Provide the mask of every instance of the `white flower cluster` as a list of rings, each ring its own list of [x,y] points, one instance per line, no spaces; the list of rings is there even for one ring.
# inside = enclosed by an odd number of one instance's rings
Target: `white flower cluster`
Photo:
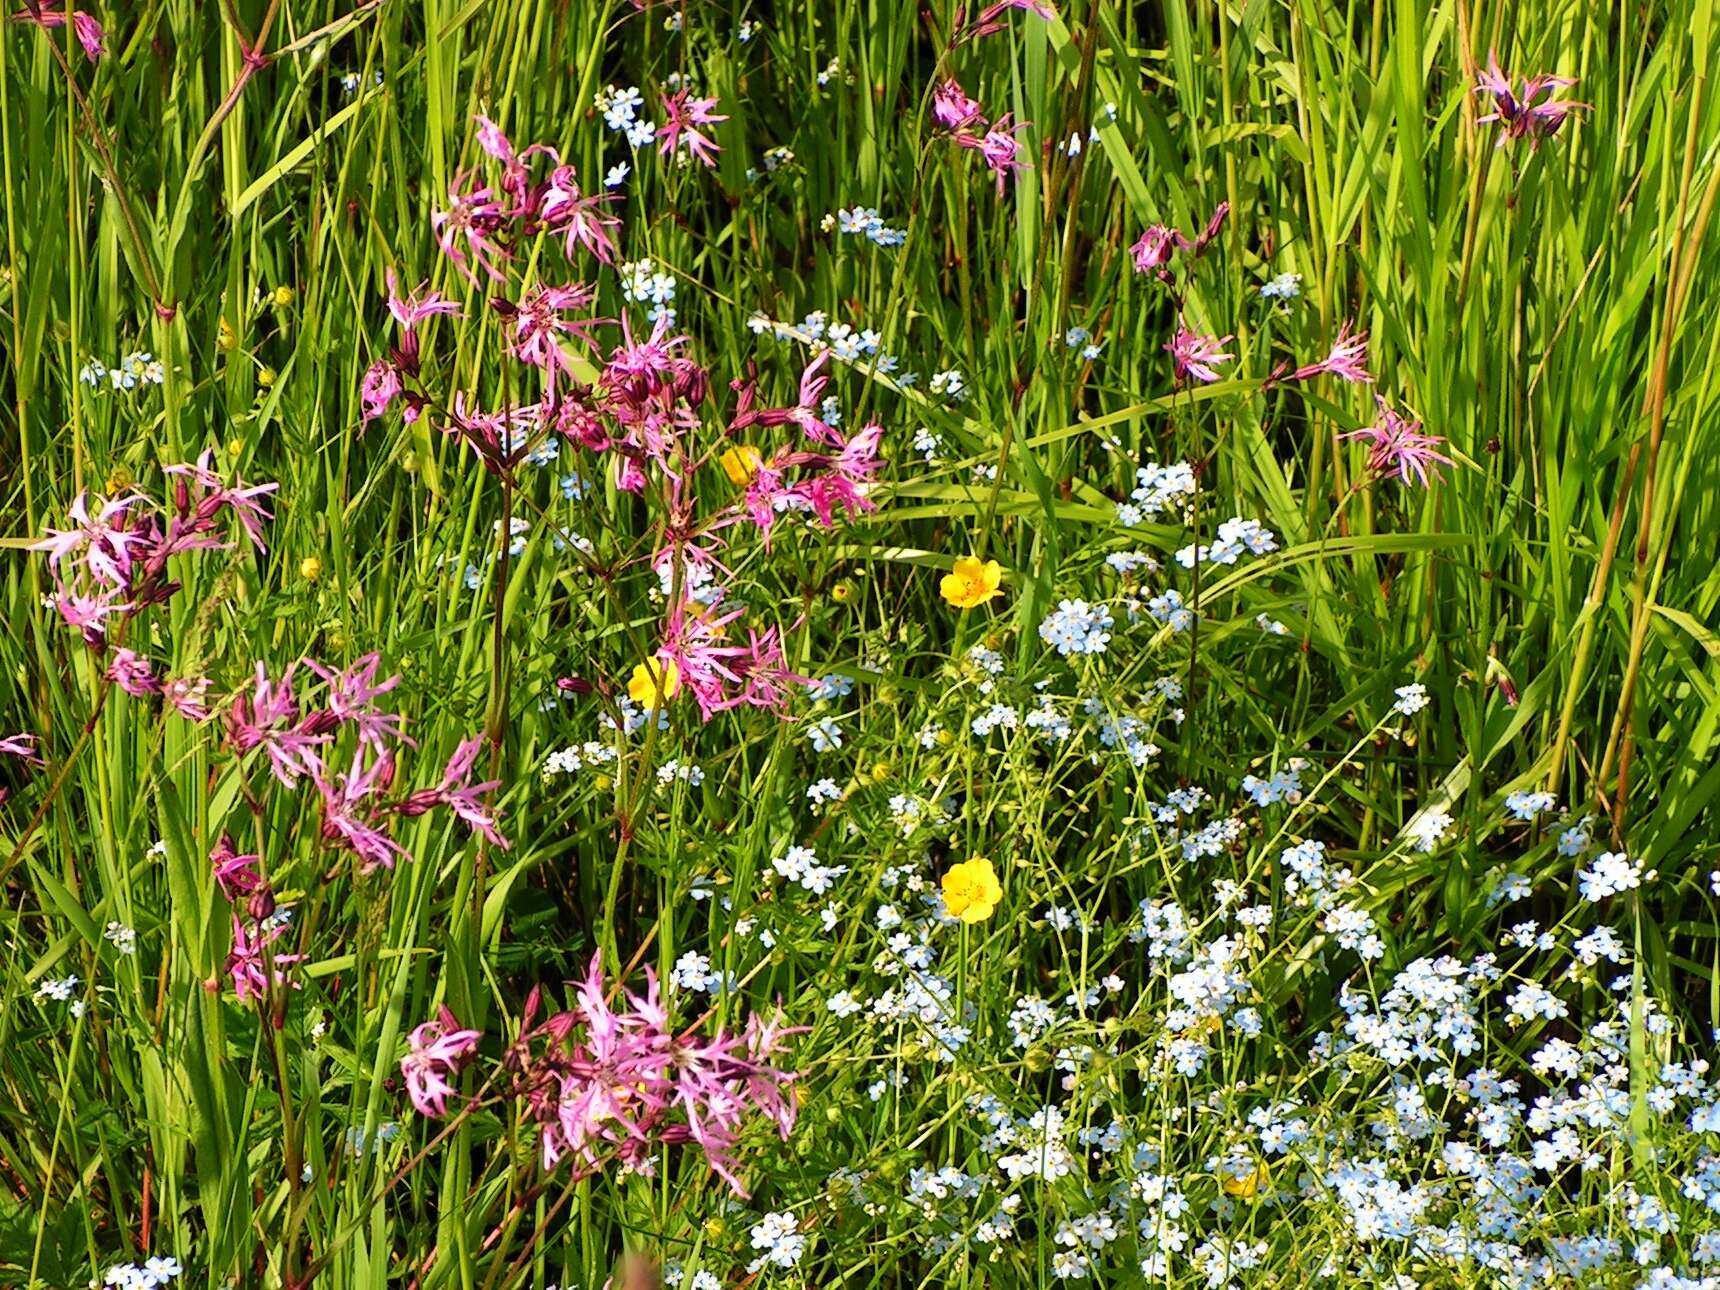
[[[132,391],[143,385],[162,385],[165,379],[165,367],[146,350],[127,353],[112,369],[96,359],[91,359],[80,371],[79,378],[82,383],[93,388],[112,391]]]
[[[184,1271],[177,1259],[170,1257],[149,1257],[143,1264],[125,1263],[113,1265],[106,1272],[103,1284],[116,1290],[151,1290],[168,1285]]]
[[[624,135],[629,146],[634,150],[649,145],[655,138],[657,125],[649,119],[639,115],[639,109],[643,107],[644,100],[639,88],[635,86],[619,89],[612,85],[607,85],[594,97],[594,105],[611,131]]]
[[[798,1222],[790,1211],[767,1213],[761,1221],[750,1229],[749,1235],[752,1248],[761,1252],[748,1266],[749,1272],[755,1274],[767,1266],[782,1268],[793,1268],[805,1254],[808,1238],[798,1230]]]
[[[827,215],[821,224],[827,231],[833,228],[842,235],[863,237],[882,247],[893,247],[901,245],[907,240],[905,231],[887,226],[876,209],[857,206],[850,209],[840,209],[833,215]]]
[[[1114,620],[1108,608],[1102,604],[1089,605],[1085,600],[1060,600],[1057,609],[1042,621],[1038,629],[1041,638],[1062,656],[1103,654],[1110,639]]]
[[[1186,569],[1193,569],[1196,563],[1208,562],[1226,566],[1234,565],[1243,554],[1262,555],[1278,549],[1276,536],[1254,519],[1233,516],[1219,525],[1215,542],[1210,546],[1191,544],[1180,549],[1175,556],[1177,563]]]
[[[1129,501],[1118,505],[1117,520],[1125,526],[1135,526],[1193,498],[1196,492],[1196,484],[1191,466],[1185,462],[1163,465],[1151,462],[1136,471],[1137,486],[1131,492]]]
[[[544,762],[542,773],[546,779],[559,775],[574,774],[584,770],[615,761],[617,754],[613,747],[599,741],[591,740],[578,745],[572,745],[551,753]]]
[[[673,326],[676,320],[676,312],[672,306],[678,288],[674,276],[661,270],[651,258],[646,258],[635,261],[625,262],[619,268],[621,294],[627,301],[650,304],[645,317],[654,324],[660,319],[667,319],[666,325]]]

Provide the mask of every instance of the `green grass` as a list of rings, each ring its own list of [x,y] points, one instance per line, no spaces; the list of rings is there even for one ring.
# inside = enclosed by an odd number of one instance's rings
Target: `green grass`
[[[1300,1096],[1336,1127],[1389,1093],[1391,1072],[1358,1056],[1342,1078],[1306,1055],[1352,973],[1378,990],[1418,956],[1499,951],[1507,972],[1556,988],[1563,964],[1504,947],[1503,926],[1588,927],[1571,857],[1500,811],[1506,793],[1541,788],[1658,876],[1606,908],[1631,953],[1630,1123],[1601,1172],[1559,1177],[1564,1231],[1619,1231],[1623,1181],[1674,1202],[1699,1138],[1647,1120],[1655,1071],[1720,1026],[1714,901],[1720,505],[1720,291],[1711,224],[1720,171],[1711,5],[1119,4],[1069,0],[1051,22],[1011,10],[1000,33],[948,49],[952,3],[691,4],[681,33],[619,1],[150,4],[103,7],[110,54],[90,65],[68,30],[0,30],[1,415],[0,733],[36,732],[48,766],[0,770],[0,1285],[79,1286],[117,1260],[176,1253],[192,1285],[600,1286],[628,1249],[741,1282],[760,1213],[795,1210],[815,1247],[788,1285],[1043,1285],[1079,1178],[1029,1194],[1007,1256],[939,1248],[902,1194],[911,1168],[982,1169],[968,1096],[987,1091],[1023,1115],[1055,1096],[1058,1047],[1115,1045],[1067,1097],[1072,1124],[1130,1115],[1130,1133],[1209,1181],[1252,1097]],[[663,616],[649,567],[663,517],[575,447],[505,490],[433,416],[360,423],[359,379],[390,341],[383,272],[434,283],[470,315],[433,325],[433,388],[514,404],[497,318],[436,250],[429,216],[479,153],[473,115],[555,148],[589,187],[627,159],[620,255],[674,274],[679,325],[713,387],[696,438],[719,451],[737,379],[756,361],[762,405],[790,403],[806,349],[748,330],[755,310],[792,325],[814,310],[877,332],[919,385],[838,366],[844,428],[880,421],[890,462],[873,511],[831,531],[789,525],[766,547],[737,528],[723,557],[755,622],[781,624],[795,671],[856,677],[855,695],[795,715],[841,717],[844,748],[818,756],[798,725],[744,709],[702,725],[688,702],[612,765],[561,779],[539,774],[550,752],[598,737],[599,697],[544,703],[562,675],[622,688]],[[440,813],[397,823],[413,861],[368,877],[322,842],[311,792],[287,793],[219,734],[118,694],[50,607],[48,562],[21,549],[86,490],[164,492],[160,468],[205,451],[249,481],[279,480],[266,554],[207,552],[175,563],[185,588],[127,639],[173,675],[207,674],[222,697],[306,654],[338,665],[379,649],[420,750],[402,756],[404,788],[431,786],[459,740],[484,733],[511,850],[480,846]],[[658,1178],[543,1174],[519,1106],[500,1099],[439,1128],[414,1117],[398,1086],[404,1035],[446,1001],[498,1059],[534,984],[565,1006],[589,956],[666,973],[690,949],[746,981],[715,1006],[724,1022],[784,1001],[805,1101],[794,1138],[748,1137],[745,1210],[688,1150],[664,1150]],[[1152,1075],[1165,1023],[1125,924],[1142,898],[1206,908],[1214,879],[1231,877],[1281,913],[1250,974],[1268,1038],[1224,1046],[1200,1084]],[[935,1069],[925,1036],[836,1018],[825,1000],[871,979],[885,872],[993,855],[1007,895],[996,920],[945,936],[940,967],[979,1011],[973,1048]],[[1120,626],[1103,662],[1049,655],[1037,628],[1066,596],[1123,603],[1106,554],[1149,549],[1170,569],[1185,526],[1116,522],[1140,462],[1198,462],[1202,537],[1229,515],[1258,516],[1282,549],[1202,577],[1197,633]],[[1146,720],[1162,753],[1145,770],[1019,737],[978,738],[973,645],[996,649],[1023,714],[1040,678]],[[1372,481],[1351,432],[1375,417],[1368,388],[1264,381],[1277,363],[1319,358],[1346,318],[1366,329],[1379,394],[1419,417],[1458,463],[1430,490]],[[204,859],[223,830],[262,854],[306,964],[263,1008],[237,1005],[224,979],[229,913]],[[1224,858],[1186,865],[1145,808],[1188,783],[1222,794],[1296,755],[1312,760],[1307,804],[1256,813]],[[1177,324],[1167,292],[1131,268],[1128,247],[1149,223],[1197,231],[1220,200],[1232,215],[1185,283],[1189,326],[1234,339],[1226,381],[1179,390],[1162,347]],[[722,102],[715,169],[632,154],[591,105],[605,83],[657,92],[679,74]],[[1278,851],[1312,835],[1357,873],[1388,952],[1366,972],[1288,901]],[[1470,87],[1491,46],[1509,70],[1568,73],[1586,109],[1545,146],[1496,148]],[[1263,1206],[1225,1230],[1267,1242],[1280,1285],[1337,1256],[1380,1277],[1424,1271],[1400,1246],[1355,1256],[1333,1211],[1281,1223]],[[1027,168],[1007,188],[927,124],[931,86],[944,75],[1022,122]],[[1144,997],[1021,1050],[1003,1026],[1016,996],[1084,989],[1115,969]],[[831,930],[770,866],[797,842],[848,868]],[[962,615],[938,598],[938,576],[971,550],[1006,568],[1005,597]],[[163,361],[165,383],[124,394],[80,385],[80,368],[138,349]],[[1488,1061],[1533,1083],[1526,1057],[1558,1022],[1490,1033]],[[894,250],[820,227],[826,214],[864,205],[907,236]],[[1401,740],[1385,733],[1393,688],[1418,680],[1435,700]],[[958,802],[948,824],[904,838],[888,801]],[[1431,856],[1409,850],[1404,826],[1434,804],[1457,822]],[[840,1167],[867,1171],[876,1216],[831,1201]],[[1184,681],[1181,724],[1141,697],[1161,674]],[[35,989],[72,973],[88,1006],[77,1021]],[[587,258],[600,313],[642,315]],[[1488,903],[1506,869],[1533,880],[1530,907]],[[1091,936],[1045,926],[1048,902],[1102,920]],[[544,282],[565,272],[557,240],[542,238],[527,263]],[[845,796],[827,816],[808,809],[804,788],[829,774]],[[704,783],[651,787],[669,757],[704,767]],[[345,1134],[405,1125],[380,1152],[345,1153]],[[1590,982],[1570,999],[1578,1023],[1603,1016],[1607,990]],[[1301,274],[1301,299],[1274,305],[1258,288],[1280,272]],[[501,557],[503,516],[528,521],[524,552]],[[600,485],[570,502],[555,480],[577,466]],[[1062,340],[1077,325],[1103,344],[1089,364]],[[927,388],[942,369],[965,375],[959,404]],[[595,543],[589,560],[556,548],[564,526]],[[137,930],[135,956],[103,939],[110,921]],[[899,1096],[866,1092],[891,1069],[912,1076]],[[1186,1257],[1153,1284],[1202,1284]],[[913,447],[922,426],[944,445],[933,463]],[[708,469],[706,513],[731,493]]]

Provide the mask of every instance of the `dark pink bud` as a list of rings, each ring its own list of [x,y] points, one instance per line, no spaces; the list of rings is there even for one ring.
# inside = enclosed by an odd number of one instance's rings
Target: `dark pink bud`
[[[318,710],[310,713],[299,723],[297,730],[299,734],[313,737],[330,733],[340,726],[340,718],[332,711]]]
[[[440,789],[425,789],[414,792],[393,807],[397,813],[411,817],[421,816],[441,805],[443,797]]]

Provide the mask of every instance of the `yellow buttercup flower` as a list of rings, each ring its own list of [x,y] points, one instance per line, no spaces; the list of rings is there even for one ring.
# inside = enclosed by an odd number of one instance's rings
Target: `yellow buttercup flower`
[[[981,561],[975,556],[966,556],[956,559],[952,572],[943,577],[940,583],[940,593],[947,602],[956,607],[966,609],[982,604],[999,595],[1002,571],[998,561]]]
[[[762,464],[762,456],[757,448],[744,444],[731,447],[720,455],[719,464],[731,483],[738,487],[744,487],[751,483]]]
[[[1269,1185],[1269,1172],[1265,1161],[1260,1161],[1247,1174],[1239,1175],[1232,1173],[1228,1169],[1221,1173],[1221,1188],[1226,1195],[1246,1199],[1252,1199],[1264,1188]]]
[[[627,686],[628,695],[634,702],[654,708],[675,698],[680,689],[680,675],[678,665],[671,659],[656,658],[647,663],[637,664],[633,670]]]
[[[942,878],[942,890],[946,911],[966,924],[981,922],[992,915],[1001,899],[1002,889],[992,864],[986,857],[976,856],[951,868]]]

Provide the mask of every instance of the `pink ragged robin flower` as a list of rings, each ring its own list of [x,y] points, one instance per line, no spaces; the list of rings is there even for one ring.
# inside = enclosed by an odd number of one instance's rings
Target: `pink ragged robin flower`
[[[1350,383],[1371,384],[1374,378],[1366,368],[1368,332],[1350,333],[1351,322],[1345,321],[1326,359],[1298,368],[1289,377],[1294,380],[1305,380],[1320,374],[1329,374]]]
[[[721,703],[724,709],[748,706],[770,710],[783,717],[788,716],[788,702],[796,687],[815,684],[814,680],[789,670],[786,666],[778,627],[772,626],[761,633],[749,627],[746,651],[732,659],[731,666],[738,679],[738,689]]]
[[[454,1014],[443,1004],[436,1018],[414,1028],[408,1035],[408,1053],[400,1060],[400,1070],[412,1105],[424,1116],[440,1118],[446,1114],[448,1099],[457,1093],[452,1082],[475,1050],[481,1038],[480,1031],[461,1028]]]
[[[935,88],[932,101],[932,116],[938,126],[955,134],[978,130],[983,133],[986,123],[982,105],[967,95],[955,78],[947,78]]]
[[[741,679],[735,668],[735,660],[747,652],[744,647],[727,643],[727,626],[743,615],[744,610],[736,609],[723,613],[715,606],[684,598],[678,603],[672,604],[665,619],[662,640],[656,656],[674,665],[682,687],[692,692],[705,721],[723,709],[728,688]]]
[[[270,680],[264,663],[258,662],[251,694],[235,694],[226,714],[227,735],[233,748],[241,754],[262,746],[275,776],[285,787],[294,787],[302,776],[321,773],[319,747],[330,739],[326,730],[318,729],[318,723],[301,722],[293,678],[297,663],[289,665],[278,682]]]
[[[577,283],[558,287],[534,286],[527,291],[517,307],[499,299],[491,303],[498,313],[509,320],[514,339],[512,351],[519,360],[548,371],[571,370],[571,361],[555,340],[558,335],[572,336],[595,352],[598,347],[590,332],[594,328],[612,321],[604,318],[569,319],[562,316],[566,311],[588,307],[596,296],[593,290],[584,284]]]
[[[382,416],[402,392],[403,386],[399,369],[391,359],[377,359],[363,374],[359,389],[361,409],[361,427]]]
[[[394,270],[390,268],[385,271],[388,311],[405,334],[412,334],[419,323],[438,315],[460,316],[460,306],[429,289],[428,281],[421,282],[413,291],[402,296],[399,291],[399,284]]]
[[[1178,250],[1190,250],[1194,245],[1175,228],[1163,225],[1154,225],[1147,228],[1129,249],[1136,273],[1145,273],[1168,265]]]
[[[719,146],[696,127],[727,121],[728,117],[713,111],[718,102],[717,98],[692,99],[690,89],[683,89],[662,98],[662,106],[667,118],[658,131],[659,151],[666,156],[681,146],[708,167],[714,167]]]
[[[58,575],[63,562],[70,569],[82,568],[97,582],[113,588],[129,587],[134,548],[143,540],[145,533],[129,522],[133,510],[148,500],[138,493],[111,500],[81,492],[69,508],[68,515],[73,527],[63,530],[49,528],[45,536],[31,543],[27,549],[47,552],[51,569]]]
[[[263,881],[258,868],[260,856],[253,854],[242,854],[237,851],[231,836],[223,832],[209,856],[213,876],[224,897],[235,904],[256,892],[262,887]]]
[[[821,399],[830,379],[826,372],[831,359],[831,351],[823,348],[803,367],[796,404],[790,408],[755,408],[751,406],[753,394],[752,387],[743,383],[743,396],[735,417],[730,423],[731,432],[738,435],[756,426],[776,426],[791,424],[798,425],[809,440],[835,445],[842,443],[841,435],[822,420],[820,413]]]
[[[379,799],[393,781],[394,763],[388,755],[376,756],[367,766],[364,761],[364,747],[356,750],[349,771],[328,777],[319,760],[309,774],[320,796],[323,809],[321,833],[324,840],[356,854],[365,873],[379,868],[392,869],[397,858],[411,860],[411,853],[394,841],[384,826],[384,814]]]
[[[620,218],[603,213],[603,207],[617,199],[610,193],[582,194],[572,166],[557,166],[543,195],[540,215],[549,231],[561,233],[564,239],[564,255],[569,261],[573,260],[576,245],[582,245],[603,264],[612,266],[618,253],[610,231],[621,226]]]
[[[441,803],[447,806],[475,833],[479,833],[500,849],[507,850],[510,846],[497,827],[497,814],[479,799],[502,785],[500,780],[492,780],[473,783],[473,768],[485,741],[479,737],[460,742],[447,764],[438,793]]]
[[[193,540],[207,531],[208,524],[223,510],[228,510],[239,520],[256,550],[266,550],[261,523],[272,518],[272,513],[262,507],[258,499],[278,491],[278,481],[251,486],[236,478],[231,485],[212,469],[213,450],[205,450],[195,462],[163,467],[164,473],[189,482],[185,489],[175,489],[175,514],[170,519],[164,545],[175,553],[197,545]],[[183,525],[176,535],[176,525],[180,521]]]
[[[95,17],[81,10],[72,12],[72,21],[75,35],[87,59],[92,63],[99,60],[106,52],[104,29]],[[47,31],[65,26],[66,16],[61,5],[51,0],[33,1],[24,9],[11,14],[13,21],[39,26]]]
[[[1494,51],[1490,49],[1487,67],[1477,74],[1475,93],[1491,97],[1494,110],[1477,118],[1477,124],[1498,124],[1501,128],[1496,147],[1516,139],[1527,138],[1532,149],[1554,135],[1574,112],[1588,110],[1589,105],[1570,101],[1554,101],[1551,94],[1577,84],[1576,79],[1545,74],[1526,77],[1518,88],[1500,68]]]
[[[18,733],[0,738],[0,754],[20,760],[26,765],[39,767],[46,764],[36,750],[37,739],[35,735],[28,733]]]
[[[392,740],[412,746],[417,746],[404,733],[405,718],[378,709],[374,700],[393,689],[403,678],[397,674],[377,684],[374,679],[380,663],[380,654],[374,651],[361,658],[344,670],[337,672],[311,659],[304,660],[307,667],[327,684],[326,710],[337,722],[352,725],[357,731],[359,740],[381,755],[386,749],[386,740]]]
[[[1045,20],[1051,20],[1056,16],[1050,5],[1042,0],[997,0],[986,7],[961,34],[957,43],[984,37],[1005,29],[1004,16],[1011,8],[1031,13]],[[958,7],[956,25],[960,28],[962,11]]]
[[[1006,113],[990,125],[983,135],[963,134],[956,136],[956,142],[962,146],[978,151],[986,166],[995,173],[997,194],[1001,196],[1004,191],[1007,179],[1014,173],[1027,167],[1021,159],[1021,145],[1015,134],[1030,123],[1009,124],[1012,114]]]
[[[1168,266],[1179,252],[1187,252],[1199,257],[1217,237],[1227,219],[1230,208],[1228,201],[1221,201],[1215,208],[1204,229],[1192,240],[1174,227],[1160,224],[1149,226],[1129,249],[1136,273],[1155,272],[1164,282],[1172,281]]]
[[[211,709],[207,706],[206,696],[212,682],[206,677],[182,677],[171,679],[165,683],[163,692],[169,705],[182,716],[192,721],[203,721],[211,715]]]
[[[147,658],[128,648],[118,648],[111,654],[105,676],[125,693],[135,698],[153,697],[162,693],[162,685]]]
[[[284,970],[303,961],[304,955],[274,952],[272,946],[286,933],[285,925],[273,924],[250,927],[235,913],[231,916],[232,946],[225,963],[225,969],[231,978],[237,1000],[241,1005],[252,999],[264,999],[271,987],[290,984],[299,989],[297,982],[289,982]]]
[[[1229,335],[1218,337],[1197,334],[1180,325],[1173,339],[1163,347],[1173,355],[1174,374],[1177,380],[1193,379],[1202,383],[1215,383],[1223,378],[1212,364],[1231,361],[1233,356],[1223,351],[1221,347],[1233,338]]]
[[[477,125],[476,140],[483,151],[503,167],[502,189],[517,199],[523,194],[526,186],[526,168],[507,137],[496,123],[482,114],[475,114],[473,119]]]
[[[107,619],[116,614],[123,616],[135,606],[130,602],[117,601],[117,592],[109,588],[99,588],[92,593],[80,593],[61,583],[54,595],[54,606],[67,626],[79,631],[86,643],[92,648],[100,648],[106,641]]]
[[[450,185],[448,210],[432,212],[431,222],[439,246],[469,282],[476,282],[472,262],[482,269],[492,281],[504,281],[504,275],[495,261],[507,257],[507,251],[493,240],[493,235],[508,222],[508,213],[488,186],[462,193],[459,189],[466,176],[460,175]]]
[[[1453,461],[1437,450],[1445,442],[1441,437],[1420,433],[1421,421],[1402,418],[1376,394],[1380,420],[1375,425],[1341,435],[1341,439],[1362,441],[1369,444],[1367,463],[1369,471],[1379,478],[1395,478],[1404,484],[1414,482],[1425,488],[1438,476],[1438,464],[1453,465]]]

